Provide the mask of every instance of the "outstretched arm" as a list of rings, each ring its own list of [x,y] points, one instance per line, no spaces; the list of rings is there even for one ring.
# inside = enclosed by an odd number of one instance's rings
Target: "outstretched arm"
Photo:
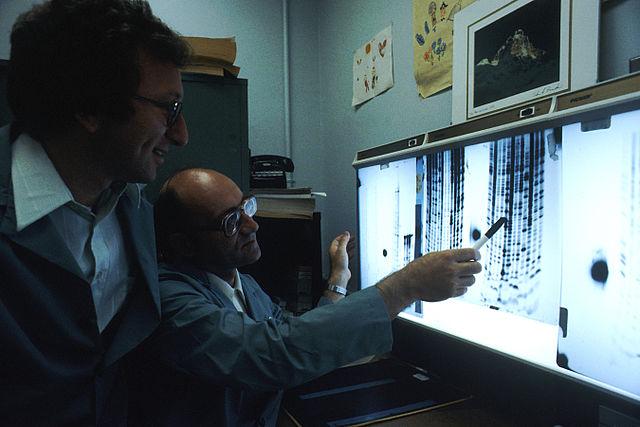
[[[399,312],[416,300],[422,300],[430,302],[442,301],[452,297],[457,297],[466,293],[468,288],[475,282],[474,274],[481,272],[482,268],[479,262],[480,256],[479,252],[472,248],[463,248],[429,253],[411,262],[401,269],[383,279],[376,285],[384,299],[390,318],[396,317]]]
[[[475,279],[473,275],[481,271],[478,251],[469,248],[430,253],[415,260],[402,269],[388,276],[376,285],[354,293],[338,304],[328,304],[309,311],[299,317],[289,316],[280,317],[273,312],[255,319],[226,306],[198,279],[179,272],[166,271],[161,277],[162,322],[149,343],[151,353],[164,364],[213,382],[233,384],[258,390],[274,390],[294,386],[366,356],[390,351],[392,344],[391,319],[415,300],[438,301],[464,294]],[[342,241],[338,246],[346,249],[346,242]],[[255,283],[256,292],[262,292]]]

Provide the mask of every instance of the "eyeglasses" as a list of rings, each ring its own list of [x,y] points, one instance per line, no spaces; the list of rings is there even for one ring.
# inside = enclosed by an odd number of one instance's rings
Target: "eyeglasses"
[[[146,102],[165,110],[167,113],[167,120],[166,124],[167,128],[171,128],[175,123],[182,110],[183,106],[183,102],[180,101],[162,102],[148,98],[138,95],[133,95],[132,98],[137,100]]]
[[[257,201],[255,196],[249,196],[242,201],[240,205],[226,212],[225,214],[216,227],[206,227],[209,229],[223,231],[226,237],[230,237],[237,233],[240,226],[241,217],[243,213],[249,217],[253,217],[257,211]]]

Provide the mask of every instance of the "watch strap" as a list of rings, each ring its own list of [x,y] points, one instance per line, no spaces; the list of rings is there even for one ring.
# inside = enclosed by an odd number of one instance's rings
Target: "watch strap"
[[[347,288],[341,286],[328,284],[328,290],[342,295],[345,296],[347,295]]]

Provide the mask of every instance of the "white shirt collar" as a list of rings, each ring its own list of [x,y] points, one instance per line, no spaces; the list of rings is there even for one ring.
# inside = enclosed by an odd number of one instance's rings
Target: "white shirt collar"
[[[20,231],[67,203],[74,200],[71,192],[58,173],[41,144],[23,132],[12,145],[12,155],[11,172],[16,220],[16,230]],[[138,208],[140,206],[141,192],[140,186],[136,184],[128,184],[124,190]]]
[[[235,272],[235,277],[234,286],[231,286],[230,284],[213,273],[207,272],[207,276],[210,283],[219,289],[234,305],[239,311],[245,312],[244,306],[246,306],[246,301],[242,287],[242,283],[237,268]],[[235,290],[238,290],[242,296],[243,301],[238,301],[238,296],[237,298]]]
[[[12,168],[11,172],[16,216],[16,229],[20,231],[73,199],[72,194],[58,173],[42,146],[27,134],[22,133],[12,145]]]

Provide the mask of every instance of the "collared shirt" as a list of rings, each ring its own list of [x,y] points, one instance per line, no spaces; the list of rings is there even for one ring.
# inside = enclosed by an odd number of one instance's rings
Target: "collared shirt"
[[[140,189],[134,185],[113,186],[102,194],[94,211],[74,200],[71,192],[58,173],[41,144],[26,134],[21,134],[12,145],[12,167],[11,171],[16,219],[16,228],[19,232],[48,215],[66,243],[84,278],[90,285],[97,319],[98,329],[102,331],[124,303],[132,281],[129,276],[130,269],[121,228],[114,209],[124,191],[139,207],[140,197]]]
[[[238,272],[236,268],[235,274],[234,287],[213,273],[207,272],[207,275],[210,283],[215,286],[226,296],[230,299],[236,309],[244,313],[247,313],[246,305],[246,301],[242,287],[242,283]]]

